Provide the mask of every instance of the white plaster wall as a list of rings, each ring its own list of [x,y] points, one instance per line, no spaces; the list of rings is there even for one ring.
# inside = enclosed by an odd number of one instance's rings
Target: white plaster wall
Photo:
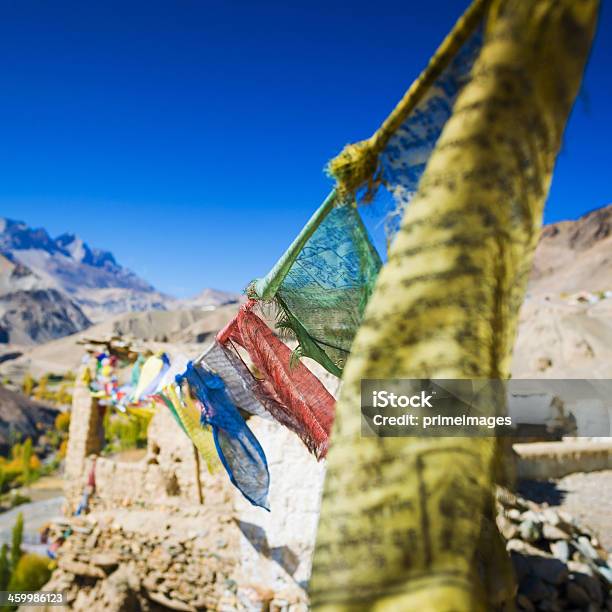
[[[269,500],[271,512],[254,507],[236,491],[235,498],[235,513],[241,529],[240,544],[242,583],[276,591],[305,586],[310,575],[325,469],[325,461],[318,462],[295,434],[275,422],[253,417],[247,422],[264,449],[268,463],[271,479]]]

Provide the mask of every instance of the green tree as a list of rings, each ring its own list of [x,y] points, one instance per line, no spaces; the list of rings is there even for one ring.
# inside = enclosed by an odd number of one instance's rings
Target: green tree
[[[10,560],[10,565],[12,572],[16,569],[19,561],[22,555],[22,547],[24,523],[23,515],[20,511],[18,515],[12,531],[12,542]]]
[[[65,405],[70,405],[72,401],[72,394],[70,393],[70,389],[69,385],[65,382],[60,384],[59,388],[56,393],[56,400],[58,404]]]
[[[38,591],[47,583],[51,575],[50,563],[49,559],[37,554],[31,553],[27,553],[20,558],[10,578],[7,590],[12,591]]]
[[[4,591],[7,589],[10,578],[11,572],[9,560],[8,555],[8,547],[6,543],[1,546],[0,552],[0,591]]]
[[[31,397],[33,391],[36,384],[35,380],[30,373],[26,373],[23,380],[22,384],[22,388],[23,392],[26,397]]]
[[[55,429],[60,433],[64,434],[68,434],[70,425],[71,416],[71,412],[60,412],[57,416],[55,420]]]
[[[32,440],[28,437],[24,443],[22,451],[23,471],[23,481],[26,486],[31,482],[32,478],[31,468],[32,450]]]
[[[48,390],[48,382],[49,378],[47,374],[39,380],[34,396],[38,400],[43,400],[47,398]]]

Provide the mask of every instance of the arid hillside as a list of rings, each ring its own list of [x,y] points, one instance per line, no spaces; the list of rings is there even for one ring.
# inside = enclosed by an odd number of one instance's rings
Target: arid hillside
[[[584,291],[593,292],[603,292],[612,290],[612,204],[591,212],[574,221],[566,221],[548,225],[543,229],[541,239],[536,252],[530,287],[530,293],[540,294],[548,292],[559,294]]]
[[[0,454],[6,454],[10,448],[12,441],[17,437],[31,437],[34,441],[48,429],[52,426],[57,415],[58,410],[28,399],[22,395],[11,391],[0,385]]]
[[[535,256],[535,261],[527,297],[521,311],[519,330],[515,348],[512,372],[518,378],[542,377],[553,378],[608,378],[612,376],[612,204],[585,215],[576,221],[567,221],[545,226]]]

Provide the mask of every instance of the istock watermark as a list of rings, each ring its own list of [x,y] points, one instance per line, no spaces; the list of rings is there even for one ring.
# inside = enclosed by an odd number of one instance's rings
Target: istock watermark
[[[433,408],[431,401],[433,395],[427,395],[425,391],[421,391],[421,393],[416,395],[399,395],[395,393],[382,390],[373,392],[373,406],[376,408],[396,407],[405,408],[409,407],[416,408],[426,407]]]
[[[514,438],[553,440],[568,436],[583,437],[607,437],[612,435],[612,381],[607,379],[527,380],[512,379],[508,381],[471,379],[452,380],[428,379],[402,379],[374,380],[366,379],[361,382],[362,435],[389,437],[416,436],[510,436]]]

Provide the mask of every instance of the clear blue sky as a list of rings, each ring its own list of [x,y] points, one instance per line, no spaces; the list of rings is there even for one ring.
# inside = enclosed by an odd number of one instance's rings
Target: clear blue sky
[[[250,279],[266,273],[332,185],[322,168],[346,143],[368,137],[390,111],[469,2],[465,0],[391,1],[145,0],[3,0],[0,9],[0,143],[0,214],[48,229],[54,235],[71,230],[93,245],[111,250],[120,261],[164,291],[182,296],[193,294],[206,286],[240,291]],[[559,160],[546,215],[547,221],[571,218],[612,201],[610,144],[612,140],[611,6],[608,1],[603,8],[595,47]]]

